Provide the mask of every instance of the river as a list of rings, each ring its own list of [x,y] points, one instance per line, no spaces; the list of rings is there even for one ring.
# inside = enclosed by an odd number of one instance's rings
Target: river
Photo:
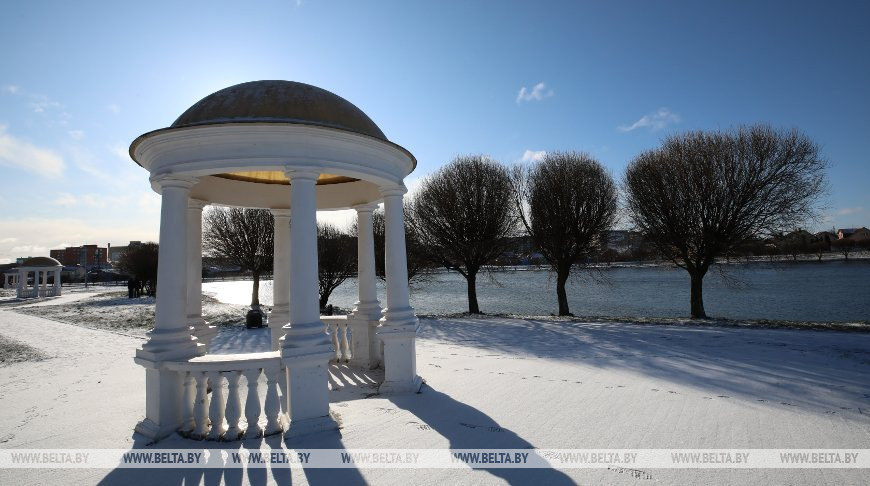
[[[704,281],[704,302],[709,317],[736,319],[760,319],[839,322],[870,321],[870,260],[820,262],[735,264],[720,266],[726,271],[711,269]],[[579,316],[626,317],[684,317],[689,315],[689,278],[685,270],[664,266],[628,266],[606,268],[593,272],[576,270],[566,286],[571,311]],[[482,274],[478,276],[478,299],[481,312],[526,315],[548,315],[557,311],[555,280],[551,272],[544,270],[494,272],[490,278]],[[457,273],[439,273],[412,286],[411,303],[418,314],[449,314],[467,311],[466,281]],[[203,283],[203,290],[228,303],[245,304],[250,302],[251,281],[219,281]],[[351,278],[334,291],[329,302],[343,309],[351,309],[356,300],[356,280]],[[272,282],[261,282],[260,293],[261,304],[272,305]],[[379,299],[384,303],[384,287],[379,280]]]

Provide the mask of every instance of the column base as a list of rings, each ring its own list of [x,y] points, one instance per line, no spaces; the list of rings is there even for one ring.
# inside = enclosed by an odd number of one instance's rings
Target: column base
[[[145,411],[146,418],[137,424],[134,430],[138,433],[155,441],[168,436],[177,431],[182,425],[183,419],[184,379],[181,373],[165,369],[160,362],[151,362],[146,360],[136,359],[137,363],[146,367]]]
[[[158,363],[164,361],[184,360],[206,354],[207,347],[196,338],[191,336],[190,329],[186,328],[169,331],[150,331],[146,334],[149,338],[136,353],[134,360],[139,364],[147,368],[152,367],[147,363]]]
[[[367,302],[363,302],[359,301],[355,303],[351,315],[354,319],[373,320],[377,320],[381,318],[382,310],[380,306],[380,302],[377,300]]]
[[[416,375],[408,381],[403,382],[393,381],[386,381],[381,384],[378,389],[378,393],[383,396],[398,395],[418,393],[422,387],[424,380],[418,375]]]
[[[150,419],[146,418],[137,424],[134,429],[135,432],[149,439],[156,441],[166,437],[170,435],[178,429],[174,426],[160,426]]]
[[[377,336],[377,329],[380,323],[379,319],[370,319],[362,317],[349,316],[348,321],[348,326],[351,332],[351,357],[350,364],[354,366],[363,367],[371,369],[377,368],[381,364],[380,345],[380,340]]]
[[[385,379],[379,390],[385,393],[416,393],[420,388],[422,381],[421,377],[416,374],[416,348],[415,344],[416,332],[416,324],[407,322],[404,326],[390,326],[385,324],[377,334],[384,343],[384,354],[383,359],[385,374]]]
[[[285,399],[289,422],[284,438],[307,434],[336,427],[329,424],[329,404],[328,375],[329,359],[335,355],[331,345],[328,341],[325,345],[295,348],[284,346],[282,350],[282,359],[285,369]]]
[[[327,416],[296,420],[291,420],[283,435],[284,441],[289,441],[296,438],[321,432],[337,430],[340,428],[340,420],[331,410]]]

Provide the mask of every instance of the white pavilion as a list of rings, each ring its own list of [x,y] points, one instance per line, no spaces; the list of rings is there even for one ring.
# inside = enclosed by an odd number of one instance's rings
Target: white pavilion
[[[9,281],[15,282],[17,287],[17,298],[22,299],[61,296],[61,276],[62,266],[60,262],[53,258],[47,257],[32,257],[23,261],[17,269],[17,278],[4,277]],[[49,276],[53,282],[49,286]],[[32,277],[32,286],[28,284]]]
[[[418,391],[422,382],[416,371],[415,339],[419,322],[409,303],[403,209],[404,179],[417,165],[412,153],[390,141],[370,118],[347,100],[315,86],[289,81],[254,81],[222,89],[191,106],[171,126],[141,135],[130,146],[130,157],[150,172],[151,187],[161,195],[160,244],[155,326],[134,359],[147,370],[145,419],[137,425],[136,431],[155,440],[177,431],[195,438],[232,439],[284,432],[285,438],[337,427],[328,400],[328,363],[335,354],[332,337],[319,314],[316,211],[355,208],[358,219],[358,302],[343,324],[330,326],[341,334],[336,338],[352,365],[367,368],[384,366],[384,378],[379,393],[409,393]],[[270,209],[275,218],[274,305],[269,321],[274,349],[270,352],[223,355],[208,355],[208,344],[217,332],[201,317],[201,267],[202,209],[209,204]],[[376,293],[372,212],[380,202],[384,204],[386,241],[386,301],[383,310]],[[240,392],[242,376],[248,389]]]

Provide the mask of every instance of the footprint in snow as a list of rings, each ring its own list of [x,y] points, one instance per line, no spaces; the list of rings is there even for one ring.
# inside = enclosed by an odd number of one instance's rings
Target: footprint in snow
[[[723,398],[730,398],[730,396],[723,395],[719,395],[716,397]]]

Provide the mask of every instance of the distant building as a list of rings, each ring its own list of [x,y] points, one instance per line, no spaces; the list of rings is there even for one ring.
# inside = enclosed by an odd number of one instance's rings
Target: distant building
[[[95,245],[85,245],[78,247],[68,247],[64,249],[50,250],[50,257],[55,259],[65,266],[73,266],[80,265],[87,268],[108,266],[108,253],[107,248],[101,248]]]
[[[110,262],[115,262],[119,261],[124,254],[130,249],[142,244],[141,241],[130,241],[127,246],[108,246],[108,258]]]

